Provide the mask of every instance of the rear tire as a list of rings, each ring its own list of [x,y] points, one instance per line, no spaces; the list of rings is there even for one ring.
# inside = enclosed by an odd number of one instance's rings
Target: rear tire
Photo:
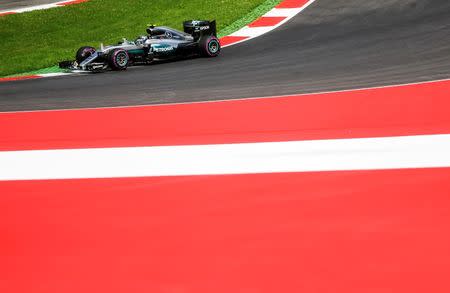
[[[129,56],[127,52],[125,50],[121,49],[113,49],[108,55],[108,63],[111,69],[114,70],[126,70],[128,66],[129,62]]]
[[[82,63],[82,62],[94,53],[96,52],[96,49],[92,47],[88,46],[84,46],[84,47],[79,48],[76,54],[76,60],[78,64]]]
[[[212,35],[210,36],[202,36],[199,41],[199,46],[200,54],[205,57],[215,57],[219,55],[221,49],[220,42],[218,38]]]

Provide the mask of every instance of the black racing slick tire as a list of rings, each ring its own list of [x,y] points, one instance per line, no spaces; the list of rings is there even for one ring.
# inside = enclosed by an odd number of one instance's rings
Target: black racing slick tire
[[[88,46],[84,46],[84,47],[79,48],[76,54],[76,60],[79,65],[82,62],[94,53],[96,52],[96,49],[92,47]]]
[[[108,63],[111,69],[114,70],[126,70],[128,66],[129,62],[129,56],[127,52],[125,50],[121,49],[113,49],[108,55]]]
[[[220,53],[221,47],[219,39],[217,37],[210,35],[212,36],[202,36],[199,41],[199,46],[200,54],[205,57],[215,57],[219,55]]]

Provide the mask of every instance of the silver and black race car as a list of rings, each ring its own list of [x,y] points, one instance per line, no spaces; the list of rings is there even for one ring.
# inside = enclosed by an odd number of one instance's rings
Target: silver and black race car
[[[106,46],[101,45],[99,49],[87,46],[81,48],[76,52],[76,61],[64,61],[59,63],[59,67],[73,70],[96,71],[101,71],[109,69],[116,70],[124,70],[129,66],[139,64],[149,64],[155,61],[189,57],[196,56],[215,57],[219,55],[221,47],[217,37],[215,21],[195,21],[185,21],[183,24],[184,32],[164,26],[151,26],[147,28],[147,35],[140,36],[136,40],[132,41],[124,39],[116,45]]]

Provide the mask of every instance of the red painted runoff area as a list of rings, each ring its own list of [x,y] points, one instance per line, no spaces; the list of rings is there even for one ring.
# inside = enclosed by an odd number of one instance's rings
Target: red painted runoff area
[[[341,292],[449,292],[450,244],[450,169],[439,169],[271,174],[258,175],[208,176],[12,182],[0,182],[0,292],[26,293],[169,292],[215,293],[244,292]]]

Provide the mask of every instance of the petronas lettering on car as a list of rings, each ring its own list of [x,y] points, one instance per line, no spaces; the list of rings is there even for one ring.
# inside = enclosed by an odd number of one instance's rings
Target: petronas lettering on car
[[[154,44],[156,45],[152,45],[151,48],[153,51],[154,52],[164,52],[173,51],[175,48],[169,45],[159,44]]]

